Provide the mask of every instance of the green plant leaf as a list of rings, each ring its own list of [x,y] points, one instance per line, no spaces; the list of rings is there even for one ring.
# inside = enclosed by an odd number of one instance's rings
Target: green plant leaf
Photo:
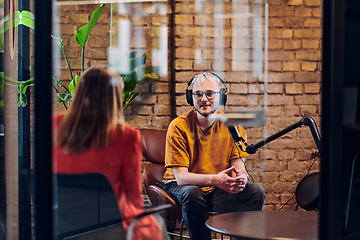
[[[25,86],[34,86],[35,82],[34,80],[36,80],[33,78],[35,77],[31,78],[28,80],[23,81],[19,81],[19,83]]]
[[[59,87],[63,87],[64,85],[60,80],[54,77],[52,77],[52,79]]]
[[[62,52],[67,65],[69,72],[71,80],[73,77],[70,65],[64,50],[64,44],[62,39],[53,35],[52,33],[51,36],[51,37],[57,41],[60,47]]]
[[[4,72],[0,72],[0,78],[3,79],[5,84],[13,86],[17,86],[18,83],[19,82],[9,77],[4,75]],[[9,81],[13,83],[13,84],[8,83],[7,81]]]
[[[18,85],[18,107],[23,106],[21,107],[25,107],[27,105],[28,101],[27,97],[26,96],[26,91],[28,86],[24,85],[20,83]]]
[[[121,67],[127,64],[134,59],[135,59],[137,52],[138,51],[134,51],[127,55],[123,55],[116,61],[109,64],[107,65],[112,68],[120,74],[125,74],[122,72],[117,71],[122,68]],[[133,68],[131,68],[130,71],[133,71]]]
[[[59,103],[64,102],[59,94],[61,93],[57,93],[58,98],[57,102]]]
[[[52,33],[51,36],[51,37],[57,41],[61,48],[62,49],[64,49],[64,44],[62,39],[53,35]]]
[[[19,26],[20,24],[20,15],[21,15],[20,11],[15,11],[14,19],[15,25],[13,26]]]
[[[123,77],[124,85],[123,93],[125,94],[133,92],[135,88],[138,84],[139,82],[138,77],[136,72],[133,72],[127,75],[121,76]]]
[[[123,110],[125,110],[137,97],[141,94],[137,93],[135,94],[130,94],[130,98],[129,96],[126,101],[123,101]]]
[[[11,86],[17,87],[16,86],[18,85],[16,84],[12,84],[4,81],[4,84]]]
[[[19,94],[22,93],[22,85],[20,84],[18,84],[17,89],[18,87],[18,92]]]
[[[137,52],[133,51],[128,56],[124,55],[117,61],[108,65],[116,70],[121,69],[120,66],[129,62],[130,60],[130,72],[127,74],[121,74],[124,82],[123,97],[123,108],[125,109],[141,94],[133,94],[134,90],[141,80],[151,81],[159,78],[159,73],[154,72],[154,68],[150,67],[142,67],[146,62],[147,54],[143,53],[140,57],[136,57]]]
[[[21,107],[19,106],[25,107],[27,105],[28,101],[26,93],[27,88],[34,85],[34,78],[31,78],[31,79],[23,81],[18,81],[18,86],[17,84],[18,92],[18,106]]]
[[[79,79],[79,77],[77,74],[71,82],[70,82],[68,90],[70,94],[74,94],[75,92],[75,88]]]
[[[21,94],[22,93],[25,97],[26,95],[26,91],[28,86],[23,85],[22,90]]]
[[[74,96],[73,94],[63,93],[57,93],[58,99],[57,103],[58,102],[68,102],[72,101]]]
[[[124,102],[128,100],[131,94],[132,93],[123,93],[123,100]]]
[[[3,30],[3,26],[0,26],[0,32],[3,32],[1,33],[0,34],[0,52],[3,53],[4,51],[4,37]]]
[[[139,80],[138,77],[138,76],[136,71],[133,71],[128,74],[121,75],[125,84],[132,82],[137,82]]]
[[[15,11],[15,15],[14,13],[12,21],[13,21],[13,26],[16,27],[17,27],[20,21],[19,20],[19,13],[20,13],[19,11]],[[9,28],[9,17],[10,19],[9,15],[6,15],[4,18],[4,31],[8,30]]]
[[[145,67],[143,73],[144,71],[143,78],[141,80],[149,81],[153,81],[158,79],[160,75],[155,70],[154,68],[150,66],[151,67]]]
[[[35,18],[34,14],[28,11],[24,10],[22,12],[21,11],[22,19],[20,23],[20,24],[24,24],[23,25],[33,29],[35,28]]]
[[[23,25],[30,28],[34,29],[35,25],[35,19],[34,14],[28,11],[24,10],[22,12],[18,11],[15,11],[15,15],[13,17],[14,27],[16,27],[20,25]],[[4,18],[4,24],[3,31],[5,31],[9,29],[9,15],[6,15]]]
[[[143,54],[139,57],[135,58],[131,58],[130,66],[132,70],[133,69],[134,69],[145,64],[147,55],[145,52],[144,54]]]
[[[63,82],[58,79],[54,77],[52,77],[53,82],[55,82],[58,86],[63,88],[67,93],[69,92],[68,88],[63,84]],[[58,91],[54,85],[53,83],[52,85],[53,87],[56,92],[58,92]]]
[[[24,107],[26,106],[28,102],[27,97],[23,94],[19,94],[18,97],[18,107]]]
[[[130,59],[132,59],[136,58],[137,51],[134,51],[129,54]]]
[[[75,36],[75,40],[80,47],[85,48],[85,45],[89,38],[89,35],[91,31],[96,24],[101,15],[101,13],[103,9],[105,6],[105,4],[101,4],[101,6],[95,10],[94,11],[90,20],[85,26],[80,29],[76,31]]]

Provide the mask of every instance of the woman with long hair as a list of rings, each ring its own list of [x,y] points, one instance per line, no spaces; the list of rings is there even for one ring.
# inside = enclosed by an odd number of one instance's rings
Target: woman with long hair
[[[75,96],[67,114],[54,116],[54,131],[53,172],[58,173],[76,174],[81,173],[101,173],[107,176],[112,186],[117,199],[119,209],[122,217],[138,215],[144,211],[144,205],[142,196],[141,171],[141,163],[142,149],[140,131],[125,124],[124,119],[122,105],[123,82],[120,76],[113,69],[103,66],[94,66],[85,71],[76,86]],[[137,223],[133,233],[133,239],[162,239],[160,229],[158,224],[153,216],[148,216]],[[126,231],[130,222],[124,222],[123,225]]]

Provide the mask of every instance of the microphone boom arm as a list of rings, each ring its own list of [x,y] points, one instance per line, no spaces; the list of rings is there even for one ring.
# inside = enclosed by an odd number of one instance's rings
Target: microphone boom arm
[[[246,153],[253,154],[257,152],[258,148],[259,148],[272,141],[295,129],[304,125],[309,127],[313,137],[316,145],[319,151],[320,154],[321,152],[321,141],[319,133],[314,119],[310,117],[304,117],[304,118],[282,130],[257,143],[254,145],[250,145],[246,142],[242,141],[247,145],[246,149]]]

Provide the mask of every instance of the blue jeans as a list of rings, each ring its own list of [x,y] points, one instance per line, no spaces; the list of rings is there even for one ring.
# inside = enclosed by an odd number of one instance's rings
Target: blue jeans
[[[243,191],[236,194],[231,194],[219,188],[215,187],[212,192],[208,193],[203,192],[200,187],[191,185],[185,186],[178,186],[176,181],[161,185],[161,188],[171,196],[178,203],[182,206],[182,212],[185,225],[189,233],[191,239],[196,240],[200,240],[204,239],[209,240],[211,239],[211,233],[210,229],[206,227],[205,223],[209,216],[209,212],[220,213],[224,213],[240,211],[247,211],[262,210],[263,204],[264,206],[265,194],[264,190],[260,185],[253,183],[248,183]]]

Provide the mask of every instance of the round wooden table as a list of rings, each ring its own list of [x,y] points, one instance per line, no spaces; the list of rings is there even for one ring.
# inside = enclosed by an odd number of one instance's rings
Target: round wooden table
[[[212,230],[227,235],[235,237],[238,239],[272,239],[270,240],[278,239],[302,239],[307,240],[318,239],[318,225],[319,212],[287,211],[250,211],[248,212],[236,212],[216,215],[207,220],[206,225]]]

